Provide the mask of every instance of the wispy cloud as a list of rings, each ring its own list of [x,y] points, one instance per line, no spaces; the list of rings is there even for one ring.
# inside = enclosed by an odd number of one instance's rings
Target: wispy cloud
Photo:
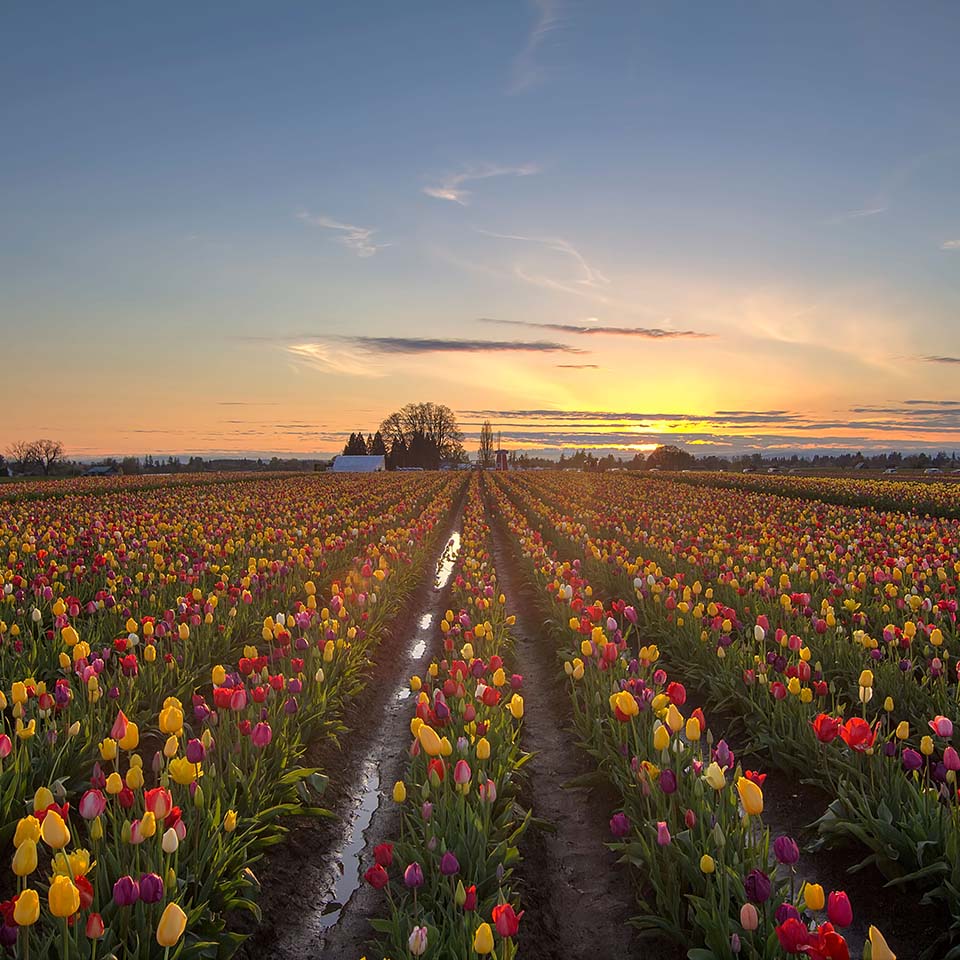
[[[514,59],[512,77],[508,89],[510,93],[517,93],[537,84],[542,79],[542,70],[537,59],[538,52],[548,36],[562,25],[563,21],[561,15],[562,6],[559,0],[531,0],[537,16],[523,49]]]
[[[673,330],[658,328],[585,325],[501,319],[483,317],[479,318],[480,322],[516,326],[582,335],[602,335],[634,337],[653,340],[686,339],[706,339],[714,335],[692,330]]]
[[[918,358],[925,362],[944,364],[960,364],[960,357],[946,356],[931,356],[923,356]]]
[[[464,206],[468,204],[471,193],[462,186],[467,183],[502,176],[529,176],[539,172],[539,167],[533,163],[516,166],[486,165],[470,167],[460,172],[443,177],[438,184],[424,187],[422,192],[434,198],[452,201]]]
[[[546,340],[530,341],[513,341],[451,338],[387,337],[327,335],[312,337],[306,336],[279,338],[292,357],[328,371],[360,376],[379,377],[393,372],[386,362],[394,363],[400,358],[442,353],[453,354],[503,354],[516,353],[539,354],[583,354],[588,352],[566,344]]]
[[[569,242],[561,238],[528,236],[516,234],[504,234],[477,228],[480,234],[497,239],[539,244],[573,259],[578,265],[583,275],[578,281],[581,285],[592,287],[610,284],[609,280],[601,271],[590,265],[582,253]]]
[[[365,258],[374,256],[378,250],[393,245],[390,243],[378,243],[373,240],[373,235],[377,232],[377,228],[367,228],[341,222],[323,215],[314,215],[306,211],[301,211],[296,215],[299,220],[310,225],[339,232],[338,242],[355,252],[358,256]]]
[[[888,208],[885,206],[873,206],[846,211],[823,221],[828,224],[835,224],[845,222],[851,220],[874,216],[886,212]]]
[[[952,250],[960,250],[960,239],[954,239],[950,240],[947,240],[942,243],[940,249],[947,251]]]
[[[599,364],[556,364],[555,366],[559,369],[580,370],[595,369],[599,369]]]

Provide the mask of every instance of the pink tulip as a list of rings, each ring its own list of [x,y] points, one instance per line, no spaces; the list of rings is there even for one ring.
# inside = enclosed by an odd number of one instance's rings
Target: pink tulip
[[[251,735],[251,742],[258,748],[263,748],[270,744],[272,740],[272,729],[268,723],[264,722],[258,722],[254,728]]]
[[[89,789],[82,795],[79,805],[79,810],[82,817],[86,820],[92,820],[101,815],[106,810],[106,799],[102,792],[98,789]]]
[[[941,715],[937,715],[933,720],[929,721],[929,727],[936,735],[946,739],[952,737],[953,733],[953,724],[950,719]]]

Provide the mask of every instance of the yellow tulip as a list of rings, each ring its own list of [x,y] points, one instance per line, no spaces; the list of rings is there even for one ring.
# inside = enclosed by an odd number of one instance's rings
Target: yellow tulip
[[[230,809],[225,814],[223,822],[223,828],[226,833],[231,833],[236,829],[237,823],[237,814],[235,810]]]
[[[39,898],[37,892],[32,889],[25,889],[17,896],[14,911],[14,920],[19,927],[27,927],[33,925],[39,917]]]
[[[141,835],[145,838],[149,838],[154,836],[156,832],[156,816],[152,811],[146,811],[140,821],[140,829]]]
[[[491,751],[491,747],[489,742],[485,737],[481,737],[476,744],[476,755],[478,760],[486,760],[490,757]]]
[[[666,718],[666,723],[672,733],[677,733],[684,727],[684,720],[682,715],[675,705],[671,703],[667,711]]]
[[[15,847],[18,847],[27,840],[31,840],[35,843],[40,840],[41,828],[40,821],[35,817],[31,815],[20,819],[17,826],[13,842]]]
[[[670,732],[666,726],[658,722],[653,734],[653,745],[655,750],[662,751],[668,748],[670,741]]]
[[[868,930],[868,938],[870,946],[870,956],[871,960],[896,960],[896,954],[891,950],[882,934],[875,926],[871,925]]]
[[[170,902],[163,911],[156,932],[156,940],[161,947],[172,947],[180,940],[186,928],[187,916],[178,904]]]
[[[700,741],[702,733],[699,720],[695,717],[692,717],[687,720],[685,728],[685,734],[688,741],[693,742]]]
[[[392,796],[395,803],[401,804],[405,802],[406,798],[406,790],[404,781],[397,780],[394,786]]]
[[[80,903],[79,891],[71,879],[58,875],[52,879],[48,893],[48,901],[50,910],[53,916],[61,918],[67,918],[79,911]]]
[[[36,870],[38,861],[37,852],[37,845],[35,841],[31,839],[25,839],[16,849],[12,863],[12,869],[14,874],[19,877],[23,877],[27,876]]]
[[[422,749],[429,757],[435,757],[439,755],[442,749],[440,737],[432,727],[425,723],[420,725],[416,734]]]
[[[489,923],[484,922],[480,924],[475,933],[473,944],[473,951],[480,955],[489,955],[494,950],[494,943],[492,929]]]
[[[159,716],[159,724],[161,732],[171,735],[179,735],[183,728],[183,710],[178,706],[172,704],[163,708]]]
[[[819,884],[805,883],[802,892],[806,908],[812,912],[817,912],[823,909],[825,902],[825,896],[823,887]]]
[[[202,774],[201,763],[191,764],[184,756],[170,760],[169,767],[170,774],[176,783],[183,786],[189,786],[194,780],[198,780]]]
[[[920,746],[920,752],[926,756],[931,756],[934,751],[934,744],[932,738],[928,735],[921,737]]]
[[[898,725],[895,732],[897,739],[902,740],[907,740],[910,735],[910,729],[908,721],[902,720]]]
[[[51,849],[60,850],[70,841],[71,835],[69,829],[60,814],[53,810],[49,810],[42,821],[41,832],[42,839]]]
[[[33,801],[33,807],[34,811],[45,811],[50,805],[54,803],[54,797],[50,789],[45,786],[41,786],[35,793]]]
[[[712,761],[705,770],[704,777],[707,782],[713,789],[718,791],[724,788],[726,784],[724,772],[716,761]]]
[[[762,813],[763,809],[763,794],[759,785],[752,781],[744,777],[740,777],[737,781],[736,785],[739,796],[745,811],[748,815],[758,815]]]
[[[519,693],[515,693],[509,702],[509,710],[514,719],[519,719],[523,717],[524,711],[524,702],[522,697]]]
[[[128,721],[127,728],[125,735],[119,740],[118,744],[120,748],[126,751],[132,751],[139,745],[139,734],[138,725],[132,721]]]
[[[700,868],[703,873],[709,875],[715,872],[716,867],[714,859],[709,854],[705,854],[701,857],[700,864]]]
[[[116,772],[112,772],[107,778],[105,786],[106,790],[109,795],[118,795],[122,790],[124,785],[120,774]]]

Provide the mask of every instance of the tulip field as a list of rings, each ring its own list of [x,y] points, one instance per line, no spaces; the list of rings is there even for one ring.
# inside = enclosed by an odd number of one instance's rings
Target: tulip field
[[[266,916],[259,895],[296,822],[348,815],[328,798],[350,768],[351,730],[369,724],[400,774],[381,784],[378,811],[358,841],[360,890],[337,908],[361,932],[348,954],[318,935],[309,955],[358,958],[541,958],[531,884],[553,884],[533,837],[552,827],[538,816],[543,781],[529,772],[546,736],[568,740],[614,806],[568,794],[580,817],[604,820],[600,883],[629,906],[629,955],[711,959],[960,957],[960,833],[957,587],[960,576],[960,528],[950,487],[898,480],[895,506],[880,482],[782,478],[605,474],[421,473],[158,478],[138,487],[125,478],[65,487],[30,482],[0,488],[0,837],[10,865],[0,890],[0,946],[14,957],[226,958],[241,950],[252,925],[290,926],[323,909],[330,890],[291,888],[283,916]],[[823,804],[786,831],[764,783],[771,775],[816,791]],[[530,725],[527,665],[543,662],[563,721],[550,731]],[[437,603],[425,659],[411,674],[394,644],[421,603]],[[423,597],[452,530],[459,538],[449,586]],[[893,918],[861,891],[865,877],[896,892],[903,916]],[[395,718],[379,705],[373,676],[407,684]],[[822,882],[839,851],[858,869],[844,884]],[[908,917],[922,909],[939,918],[911,935]],[[591,903],[563,922],[588,929]]]

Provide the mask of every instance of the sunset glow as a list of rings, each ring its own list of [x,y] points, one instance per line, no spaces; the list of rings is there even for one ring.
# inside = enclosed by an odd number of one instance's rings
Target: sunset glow
[[[0,106],[10,149],[4,161],[0,272],[4,345],[17,359],[4,370],[2,442],[53,434],[73,456],[211,453],[312,455],[337,451],[351,430],[374,430],[384,415],[408,401],[435,400],[457,411],[471,447],[487,417],[512,449],[648,450],[660,442],[683,442],[697,452],[960,447],[960,190],[960,144],[955,97],[956,7],[929,5],[910,10],[864,3],[786,10],[759,4],[736,27],[724,11],[542,1],[526,4],[383,7],[300,5],[284,17],[258,4],[206,4],[189,17],[158,17],[146,31],[135,9],[64,10],[49,20],[30,4],[8,12],[2,73],[9,95]]]

